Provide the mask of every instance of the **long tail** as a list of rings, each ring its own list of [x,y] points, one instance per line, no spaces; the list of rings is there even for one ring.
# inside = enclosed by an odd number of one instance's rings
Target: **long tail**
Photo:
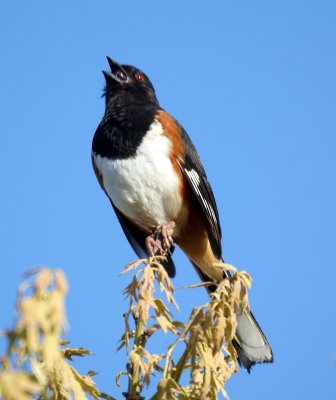
[[[237,315],[237,323],[236,336],[233,342],[233,344],[237,352],[239,364],[250,372],[252,366],[258,363],[269,363],[273,362],[273,352],[265,336],[256,320],[251,312],[245,311]],[[208,282],[212,280],[209,277],[201,271],[199,267],[192,262],[198,274],[203,281]],[[206,288],[210,293],[214,291],[216,287],[211,285]]]
[[[251,312],[245,311],[243,313],[237,316],[237,321],[236,338],[233,343],[238,355],[238,360],[241,366],[245,368],[250,372],[251,367],[257,363],[269,363],[273,362],[273,352],[265,336],[256,320]]]

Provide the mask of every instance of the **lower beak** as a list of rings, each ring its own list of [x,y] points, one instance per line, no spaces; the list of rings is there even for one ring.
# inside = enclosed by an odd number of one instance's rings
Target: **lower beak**
[[[109,64],[111,71],[111,72],[104,71],[103,69],[103,73],[107,84],[117,82],[121,84],[122,83],[126,80],[127,80],[127,75],[122,66],[115,61],[111,59],[111,58],[107,56],[107,60]],[[125,77],[125,80],[120,77],[116,75],[117,71],[121,71]]]

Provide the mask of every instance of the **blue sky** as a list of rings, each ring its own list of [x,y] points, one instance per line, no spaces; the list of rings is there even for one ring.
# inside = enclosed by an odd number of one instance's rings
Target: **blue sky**
[[[0,328],[12,326],[15,290],[25,269],[41,264],[61,268],[66,272],[71,289],[66,302],[70,327],[67,335],[73,345],[89,347],[95,354],[92,358],[76,362],[83,373],[90,369],[99,371],[96,380],[101,389],[118,396],[113,377],[125,364],[123,354],[115,352],[116,343],[122,332],[122,314],[127,306],[121,291],[130,277],[117,277],[124,265],[135,258],[91,169],[90,153],[92,136],[104,112],[102,69],[107,68],[105,56],[140,67],[153,82],[162,106],[179,120],[189,133],[199,151],[215,193],[222,223],[225,260],[252,274],[251,306],[275,351],[275,364],[255,367],[250,375],[243,371],[232,379],[227,388],[231,399],[334,399],[336,394],[335,225],[336,121],[336,3],[332,1],[226,1],[174,0],[118,1],[13,1],[0,3],[1,78],[0,83],[0,175],[2,186],[0,201]],[[180,251],[175,256],[178,272],[175,282],[177,288],[198,281],[191,266]],[[191,308],[206,300],[206,292],[177,289],[177,298],[186,317]]]

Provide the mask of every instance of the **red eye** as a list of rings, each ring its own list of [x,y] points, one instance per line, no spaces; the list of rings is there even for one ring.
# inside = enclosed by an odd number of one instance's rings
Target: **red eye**
[[[144,77],[143,74],[142,74],[138,72],[135,74],[135,79],[140,82],[143,82],[144,81]]]

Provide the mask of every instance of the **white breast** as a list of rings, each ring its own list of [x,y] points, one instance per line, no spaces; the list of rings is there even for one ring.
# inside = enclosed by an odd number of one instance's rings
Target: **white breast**
[[[93,154],[95,164],[102,177],[105,189],[112,202],[122,213],[147,230],[151,229],[162,223],[174,221],[181,210],[182,204],[179,182],[169,157],[171,149],[171,142],[163,133],[162,125],[158,122],[154,121],[146,135],[143,139],[134,157],[120,160],[112,160]]]

